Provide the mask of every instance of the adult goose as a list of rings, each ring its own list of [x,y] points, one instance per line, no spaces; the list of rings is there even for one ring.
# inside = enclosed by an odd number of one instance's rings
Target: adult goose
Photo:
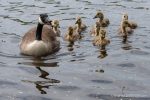
[[[60,43],[57,39],[56,37],[57,37],[52,28],[50,25],[45,25],[48,24],[50,22],[47,14],[40,14],[38,21],[38,23],[37,27],[32,28],[27,32],[26,32],[21,41],[20,46],[20,50],[22,54],[26,55],[39,57],[40,56],[46,56],[59,50],[60,48]]]

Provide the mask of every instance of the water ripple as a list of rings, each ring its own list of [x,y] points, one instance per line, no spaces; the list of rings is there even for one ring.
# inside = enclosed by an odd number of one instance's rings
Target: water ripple
[[[116,96],[110,95],[96,94],[89,94],[88,96],[92,98],[102,99],[107,100],[150,100],[150,97],[130,97]]]

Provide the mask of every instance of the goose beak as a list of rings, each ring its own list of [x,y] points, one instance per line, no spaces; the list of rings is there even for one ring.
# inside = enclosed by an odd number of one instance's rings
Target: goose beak
[[[49,23],[50,20],[48,16],[46,19],[45,17],[45,23]]]

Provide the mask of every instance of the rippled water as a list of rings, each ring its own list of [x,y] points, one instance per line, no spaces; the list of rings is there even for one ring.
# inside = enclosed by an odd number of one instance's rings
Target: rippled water
[[[120,100],[122,97],[122,100],[150,100],[150,63],[150,15],[150,0],[23,0],[0,0],[0,89],[0,99],[3,100]],[[48,13],[51,19],[59,19],[61,28],[62,36],[63,37],[69,25],[73,25],[77,16],[81,16],[84,22],[88,25],[88,29],[83,33],[84,37],[83,39],[75,43],[74,50],[72,51],[68,51],[67,44],[69,44],[61,39],[61,49],[58,53],[42,58],[33,58],[20,55],[19,46],[19,41],[26,31],[37,24],[37,18],[40,13]],[[110,45],[106,48],[106,52],[100,52],[98,48],[92,45],[92,39],[89,34],[90,28],[96,22],[93,18],[97,10],[102,9],[104,13],[110,20],[111,24],[107,29],[108,33],[108,37],[111,41]],[[134,32],[134,34],[129,37],[126,43],[122,43],[122,39],[118,37],[117,32],[121,19],[122,12],[127,12],[131,20],[137,21],[139,27]]]

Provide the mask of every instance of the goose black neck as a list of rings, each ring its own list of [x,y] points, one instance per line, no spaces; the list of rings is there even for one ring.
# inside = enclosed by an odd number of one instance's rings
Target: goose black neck
[[[36,40],[42,40],[42,33],[43,25],[39,23],[38,23],[36,31]]]

